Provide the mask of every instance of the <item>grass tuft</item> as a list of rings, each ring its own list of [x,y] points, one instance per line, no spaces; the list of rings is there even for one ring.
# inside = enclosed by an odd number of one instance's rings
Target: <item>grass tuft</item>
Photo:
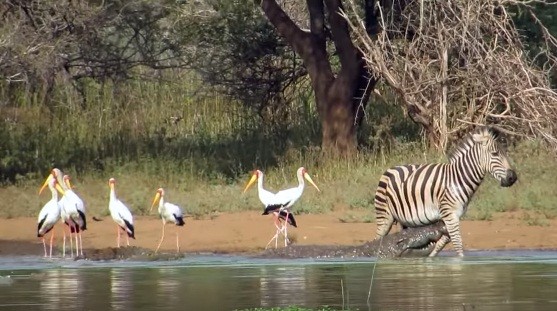
[[[108,216],[108,178],[113,177],[117,179],[116,190],[118,197],[129,205],[134,214],[149,215],[149,208],[156,189],[162,186],[166,189],[169,201],[180,205],[194,218],[217,217],[220,212],[259,211],[263,209],[254,187],[243,195],[242,191],[254,167],[266,173],[265,188],[275,192],[298,184],[294,172],[303,165],[323,192],[318,193],[312,186],[306,187],[304,195],[294,207],[295,214],[324,213],[332,211],[346,211],[340,222],[374,222],[373,198],[379,177],[389,167],[401,164],[445,161],[442,154],[427,151],[411,133],[416,128],[400,125],[408,121],[394,120],[393,128],[403,129],[383,147],[376,130],[367,123],[382,119],[381,107],[371,105],[366,118],[366,125],[359,136],[368,140],[354,157],[340,161],[323,156],[320,149],[320,126],[311,101],[292,102],[280,122],[264,123],[256,113],[237,103],[213,94],[194,95],[198,86],[181,83],[160,83],[133,81],[116,86],[108,84],[101,85],[90,83],[85,90],[87,101],[83,104],[72,88],[55,91],[51,106],[40,106],[32,95],[21,94],[18,101],[0,107],[0,217],[36,216],[43,204],[49,200],[49,194],[38,195],[38,189],[52,167],[57,167],[71,175],[75,190],[84,200],[91,216]],[[525,222],[540,223],[557,217],[557,195],[554,178],[557,165],[552,153],[540,142],[521,142],[508,151],[520,179],[512,188],[502,188],[489,176],[470,203],[465,219],[491,220],[494,213],[521,210],[543,215],[539,222],[528,218]],[[11,204],[16,197],[18,205]]]

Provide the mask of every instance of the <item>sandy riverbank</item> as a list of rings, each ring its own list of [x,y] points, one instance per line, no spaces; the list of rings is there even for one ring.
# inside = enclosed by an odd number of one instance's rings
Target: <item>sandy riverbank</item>
[[[215,215],[212,219],[186,219],[186,226],[178,228],[182,252],[254,253],[262,250],[274,233],[274,228],[270,216],[262,216],[255,211]],[[530,249],[557,248],[557,220],[551,220],[548,226],[531,226],[521,219],[519,212],[497,214],[492,221],[463,221],[461,227],[465,249]],[[357,245],[374,238],[376,227],[374,223],[344,223],[340,221],[341,213],[332,212],[318,215],[296,215],[299,228],[291,228],[288,232],[294,243],[301,245],[317,244],[324,245]],[[0,219],[0,256],[13,255],[43,255],[41,240],[36,237],[36,219],[31,217]],[[116,226],[110,217],[105,217],[101,222],[89,219],[88,230],[83,233],[84,249],[99,249],[116,246]],[[136,217],[136,240],[131,240],[130,245],[154,250],[161,235],[161,221],[153,216],[148,217]],[[167,235],[161,249],[165,251],[175,251],[175,226],[167,225],[166,231]],[[61,249],[62,242],[61,225],[55,227],[55,245]],[[448,245],[447,250],[453,248]]]

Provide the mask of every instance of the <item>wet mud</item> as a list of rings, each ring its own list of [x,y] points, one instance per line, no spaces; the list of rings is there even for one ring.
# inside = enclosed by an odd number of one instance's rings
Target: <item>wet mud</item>
[[[84,255],[74,258],[77,260],[106,261],[113,260],[123,260],[146,261],[162,261],[177,260],[184,257],[184,253],[156,253],[152,250],[135,246],[119,247],[111,247],[99,249],[84,249]]]
[[[385,252],[379,244],[379,241],[370,241],[363,244],[354,246],[315,245],[292,245],[287,247],[274,249],[267,249],[262,253],[255,256],[257,258],[265,258],[269,259],[276,258],[278,259],[283,258],[313,258],[317,259],[324,258],[358,258],[367,257],[390,258],[400,257],[398,255]],[[403,257],[422,257],[427,256],[427,252],[423,252],[410,250],[404,253]]]

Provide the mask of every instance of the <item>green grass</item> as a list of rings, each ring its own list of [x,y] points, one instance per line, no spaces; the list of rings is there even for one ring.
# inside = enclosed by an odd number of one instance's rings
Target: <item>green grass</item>
[[[324,311],[343,310],[349,310],[347,309],[336,309],[328,307],[314,308],[307,308],[301,307],[291,306],[289,307],[282,307],[262,308],[257,308],[238,310],[239,311]]]
[[[70,169],[66,172],[74,177],[75,191],[84,199],[91,215],[107,215],[108,191],[108,178],[113,177],[117,179],[116,189],[118,197],[128,204],[136,215],[147,214],[157,187],[164,187],[167,191],[168,200],[181,205],[195,218],[208,218],[217,217],[219,213],[251,210],[259,211],[261,207],[255,186],[243,195],[242,190],[250,176],[250,170],[245,170],[238,178],[232,179],[225,176],[195,177],[181,171],[171,169],[173,164],[164,162],[154,163],[150,162],[129,163],[111,167],[103,172],[88,171],[80,173]],[[296,213],[325,213],[335,210],[342,210],[346,212],[339,222],[374,222],[373,197],[378,178],[387,167],[402,163],[412,163],[437,160],[437,156],[423,154],[417,150],[409,150],[401,154],[394,154],[385,158],[363,153],[353,159],[340,162],[321,159],[318,153],[307,153],[293,158],[283,158],[276,166],[262,167],[266,174],[265,187],[274,191],[294,186],[296,182],[295,173],[298,166],[305,165],[322,192],[318,193],[313,187],[306,187],[303,198],[295,205]],[[523,153],[527,146],[521,146],[510,151],[520,180],[512,188],[501,188],[491,176],[487,177],[470,204],[465,219],[492,220],[494,213],[521,210],[529,212],[530,217],[522,219],[530,225],[545,225],[557,215],[557,195],[551,182],[551,172],[557,170],[557,165],[548,152],[542,152],[529,156]],[[41,207],[49,198],[49,193],[38,196],[37,191],[48,171],[38,178],[21,180],[17,184],[0,187],[0,217],[34,216]],[[15,198],[19,201],[17,206],[8,203]],[[155,167],[162,167],[165,173],[160,173]],[[544,163],[545,168],[541,171],[538,163]]]
[[[255,188],[242,195],[242,190],[254,167],[266,173],[265,188],[275,191],[296,185],[295,171],[304,165],[323,192],[307,187],[303,197],[295,206],[296,213],[325,213],[335,210],[345,211],[339,222],[374,222],[373,196],[379,177],[387,167],[399,164],[445,161],[439,153],[425,151],[422,145],[408,134],[412,127],[397,119],[388,121],[397,130],[387,147],[371,141],[350,159],[340,160],[323,157],[319,147],[320,128],[311,99],[303,98],[290,104],[290,113],[283,115],[281,122],[262,123],[255,112],[215,94],[193,95],[197,86],[183,83],[165,83],[131,82],[120,86],[90,84],[86,90],[87,102],[83,106],[72,88],[58,89],[48,107],[35,102],[35,96],[22,94],[6,106],[0,106],[0,175],[3,180],[0,189],[0,217],[35,216],[50,195],[37,196],[38,189],[51,168],[55,166],[70,174],[76,187],[75,191],[83,198],[91,215],[108,215],[108,178],[113,177],[117,179],[116,189],[118,197],[128,204],[135,214],[147,214],[156,189],[163,186],[167,191],[168,200],[181,205],[195,218],[213,218],[220,213],[262,209]],[[537,216],[523,220],[533,225],[542,224],[557,217],[557,197],[553,172],[557,171],[557,164],[552,153],[537,142],[524,142],[508,150],[520,180],[511,188],[500,188],[492,177],[488,177],[470,204],[465,219],[491,220],[496,212],[523,210]],[[374,140],[373,120],[384,120],[385,111],[376,105],[370,107],[366,126],[359,135]]]

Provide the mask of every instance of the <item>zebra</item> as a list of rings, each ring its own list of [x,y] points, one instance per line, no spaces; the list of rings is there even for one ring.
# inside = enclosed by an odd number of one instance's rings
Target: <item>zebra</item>
[[[429,225],[441,220],[446,224],[449,235],[445,235],[438,241],[429,256],[434,257],[451,239],[455,250],[459,256],[463,256],[463,246],[460,232],[459,219],[466,211],[468,203],[488,172],[498,181],[502,187],[511,187],[517,180],[517,175],[510,165],[507,156],[500,148],[498,142],[500,131],[493,127],[481,126],[470,132],[457,143],[453,151],[448,154],[448,163],[435,163],[415,165],[403,165],[390,168],[384,172],[380,179],[375,195],[374,203],[376,211],[377,231],[376,240],[388,234],[394,222],[398,222],[403,228]]]

